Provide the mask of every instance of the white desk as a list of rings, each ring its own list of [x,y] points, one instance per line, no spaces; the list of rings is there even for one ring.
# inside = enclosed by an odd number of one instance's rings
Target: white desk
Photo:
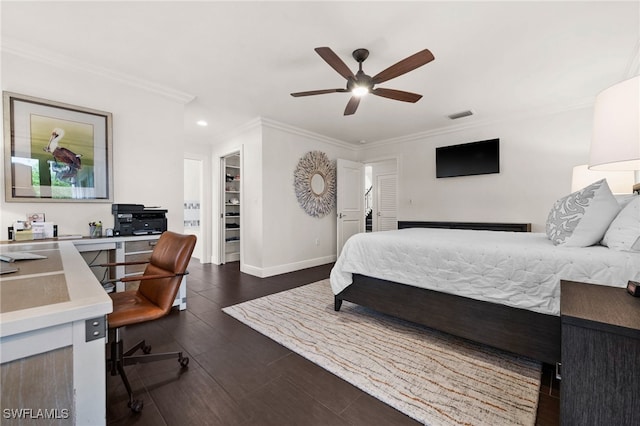
[[[0,245],[2,251],[27,251],[47,255],[47,259],[16,262],[20,272],[0,276],[0,335],[1,413],[3,425],[34,424],[53,417],[55,421],[48,420],[41,424],[101,425],[106,423],[106,371],[105,367],[106,315],[112,311],[112,302],[71,241],[54,242],[49,241],[17,243]]]

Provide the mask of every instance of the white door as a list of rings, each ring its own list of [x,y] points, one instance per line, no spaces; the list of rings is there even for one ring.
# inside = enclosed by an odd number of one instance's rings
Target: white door
[[[385,174],[376,176],[376,214],[374,218],[373,231],[381,231],[397,229],[397,189],[396,185],[397,179],[396,174]]]
[[[357,233],[364,232],[364,164],[342,159],[337,159],[337,180],[336,184],[337,196],[336,202],[337,214],[337,256],[339,256],[344,245],[348,238]]]

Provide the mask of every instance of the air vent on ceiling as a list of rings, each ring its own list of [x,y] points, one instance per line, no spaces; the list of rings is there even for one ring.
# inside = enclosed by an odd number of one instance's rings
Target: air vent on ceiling
[[[447,116],[452,120],[453,120],[469,116],[473,115],[473,113],[471,110],[467,110],[465,111],[455,113]]]

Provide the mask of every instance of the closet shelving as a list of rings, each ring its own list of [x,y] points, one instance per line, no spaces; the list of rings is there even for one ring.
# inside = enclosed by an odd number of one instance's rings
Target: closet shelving
[[[240,219],[241,207],[240,203],[241,179],[241,174],[240,153],[233,153],[223,158],[223,192],[224,196],[223,203],[222,233],[223,237],[224,257],[224,262],[236,261],[240,259]]]

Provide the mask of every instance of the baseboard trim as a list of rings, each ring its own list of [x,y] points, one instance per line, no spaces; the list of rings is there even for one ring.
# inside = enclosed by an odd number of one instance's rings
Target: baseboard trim
[[[264,278],[291,272],[322,265],[336,261],[336,256],[333,255],[323,257],[305,260],[303,261],[263,268],[253,266],[241,263],[240,267],[240,271],[257,277]]]

